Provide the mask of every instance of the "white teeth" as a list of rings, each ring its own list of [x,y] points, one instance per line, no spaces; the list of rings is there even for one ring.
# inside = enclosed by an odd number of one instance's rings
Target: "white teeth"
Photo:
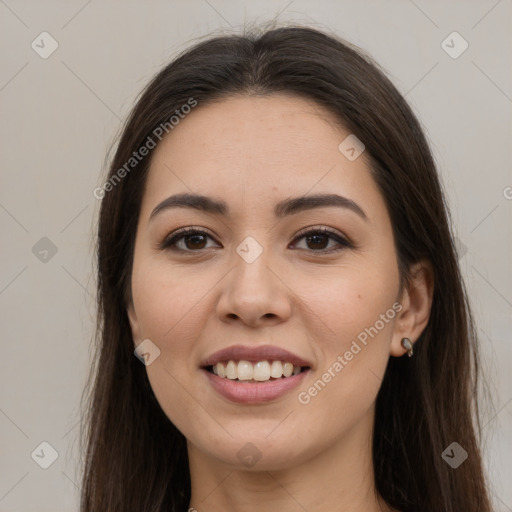
[[[227,363],[226,368],[226,377],[233,380],[238,378],[238,374],[237,367],[234,361],[231,360]]]
[[[270,373],[271,377],[275,378],[279,378],[282,376],[283,372],[283,366],[281,362],[282,361],[273,361],[271,366]]]
[[[283,364],[283,374],[285,377],[289,377],[292,375],[293,371],[293,364],[288,362],[287,362]]]
[[[238,379],[241,380],[252,380],[253,378],[253,372],[254,374],[253,366],[250,362],[242,360],[238,363],[237,371],[238,369]]]
[[[253,379],[257,381],[265,381],[269,380],[271,375],[270,368],[268,361],[260,361],[255,364],[254,367]]]
[[[223,378],[226,377],[226,368],[223,363],[218,363],[218,364],[214,366],[217,368],[217,374],[218,376]]]
[[[270,362],[265,360],[254,363],[245,360],[241,360],[237,362],[230,360],[226,363],[220,362],[212,366],[212,370],[214,374],[222,378],[227,378],[231,380],[248,381],[257,381],[261,382],[268,381],[272,378],[276,379],[283,377],[289,377],[301,373],[301,366],[295,366],[289,362],[274,361]]]

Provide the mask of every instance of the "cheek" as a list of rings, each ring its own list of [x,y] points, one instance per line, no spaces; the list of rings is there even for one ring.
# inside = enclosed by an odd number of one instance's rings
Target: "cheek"
[[[351,410],[351,417],[356,417],[369,408],[375,399],[390,356],[389,352],[395,318],[400,307],[396,300],[398,289],[398,270],[392,252],[390,256],[383,255],[372,259],[368,258],[358,266],[342,269],[336,274],[340,277],[324,282],[323,292],[311,296],[311,308],[321,317],[323,325],[329,328],[316,341],[316,345],[321,351],[321,362],[314,378],[303,390],[303,403],[310,400],[318,410],[336,410],[342,417],[347,415],[347,411]],[[334,416],[328,415],[324,421],[335,421]]]
[[[174,270],[171,275],[168,268],[156,264],[141,266],[134,270],[132,281],[134,304],[141,330],[141,339],[150,339],[160,350],[159,356],[146,369],[153,392],[165,413],[178,428],[186,428],[186,419],[192,412],[194,402],[188,400],[189,396],[185,391],[191,387],[190,383],[197,371],[196,365],[197,357],[195,352],[198,340],[205,328],[205,316],[201,313],[208,304],[208,287],[204,280],[183,278],[183,274]]]
[[[321,348],[320,363],[314,375],[298,392],[298,402],[304,407],[303,412],[313,414],[318,422],[322,424],[325,436],[334,438],[349,430],[368,413],[376,399],[390,355],[389,350],[394,322],[396,315],[395,290],[394,285],[386,286],[384,282],[379,286],[375,279],[345,280],[337,286],[333,286],[323,300],[323,322],[329,326],[330,337],[319,337],[316,341],[317,347]]]
[[[305,291],[303,297],[304,302],[322,319],[328,339],[332,342],[334,349],[341,350],[361,333],[378,323],[377,328],[385,335],[389,334],[392,327],[392,319],[397,315],[394,310],[389,311],[396,299],[398,288],[398,272],[396,267],[382,260],[358,265],[332,272],[330,276],[316,283],[312,280],[310,286],[304,287]]]
[[[190,418],[198,416],[197,404],[202,398],[197,396],[192,397],[187,391],[191,386],[190,381],[196,370],[194,353],[196,342],[204,328],[204,315],[200,318],[201,310],[207,303],[207,284],[199,279],[184,279],[183,274],[174,270],[172,274],[165,267],[147,264],[134,269],[132,280],[133,298],[141,333],[142,339],[149,339],[160,349],[160,354],[146,369],[152,389],[163,411],[178,429],[184,432],[190,432]],[[198,422],[206,421],[202,417]],[[204,429],[209,426],[205,422]]]
[[[199,316],[201,311],[208,300],[208,292],[214,284],[209,284],[208,276],[196,274],[188,276],[179,268],[172,268],[168,265],[148,261],[135,268],[132,279],[133,299],[139,322],[144,336],[165,347],[180,351],[180,347],[190,347],[189,341],[193,339],[202,326]]]

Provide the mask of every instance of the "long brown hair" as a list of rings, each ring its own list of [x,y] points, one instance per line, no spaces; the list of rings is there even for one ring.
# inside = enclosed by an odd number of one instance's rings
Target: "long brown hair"
[[[455,250],[448,211],[433,158],[420,124],[404,99],[376,63],[361,50],[335,36],[312,28],[288,26],[246,35],[217,35],[194,45],[159,72],[141,94],[123,129],[102,193],[97,243],[98,313],[96,360],[92,367],[81,438],[84,461],[81,512],[185,511],[190,500],[190,479],[185,439],[163,412],[152,391],[144,365],[133,355],[134,347],[126,311],[137,222],[151,155],[128,168],[126,164],[168,118],[192,99],[200,105],[236,94],[257,94],[286,93],[314,100],[336,115],[341,124],[365,144],[373,176],[384,197],[392,223],[401,277],[407,279],[409,266],[423,257],[431,261],[435,274],[435,287],[429,324],[415,344],[414,358],[390,358],[377,398],[373,442],[374,473],[377,491],[392,507],[404,512],[491,512],[491,507],[479,448],[481,431],[478,398],[479,357],[476,333]],[[441,455],[454,440],[470,455],[457,469],[451,468]]]

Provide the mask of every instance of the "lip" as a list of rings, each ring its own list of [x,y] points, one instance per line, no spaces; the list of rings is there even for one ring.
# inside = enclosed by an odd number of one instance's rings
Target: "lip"
[[[296,375],[258,383],[247,383],[220,377],[212,373],[205,369],[200,370],[206,377],[215,391],[232,402],[248,404],[260,404],[273,401],[281,397],[291,390],[297,387],[311,370],[307,369]]]
[[[284,362],[289,362],[296,366],[307,366],[312,368],[312,363],[286,350],[276,346],[270,345],[254,346],[235,345],[222,349],[210,355],[199,365],[203,368],[211,366],[219,362],[223,362],[231,360],[237,361],[244,360],[254,363],[259,361],[270,360],[276,360]]]

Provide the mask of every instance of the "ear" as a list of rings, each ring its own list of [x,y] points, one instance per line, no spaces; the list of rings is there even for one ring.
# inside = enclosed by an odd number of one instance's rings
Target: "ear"
[[[403,306],[396,318],[395,325],[390,351],[391,356],[402,357],[407,351],[401,344],[402,338],[406,337],[410,339],[414,345],[427,325],[430,317],[434,287],[434,270],[429,260],[422,260],[411,266],[409,283],[405,283],[399,302]]]
[[[131,328],[132,333],[132,337],[134,341],[134,345],[136,344],[135,342],[141,340],[141,329],[134,306],[132,298],[127,301],[126,311],[127,309],[127,314]]]

